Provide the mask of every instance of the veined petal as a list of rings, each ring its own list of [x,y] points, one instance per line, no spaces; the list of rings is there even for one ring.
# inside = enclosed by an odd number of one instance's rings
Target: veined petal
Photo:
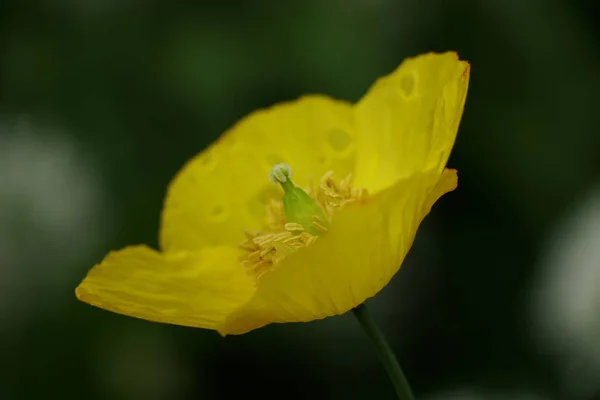
[[[396,181],[420,172],[431,171],[441,172],[445,166],[454,143],[465,102],[469,78],[469,63],[459,60],[456,53],[449,52],[441,54],[431,53],[405,60],[393,73],[378,80],[356,106],[355,113],[355,121],[358,134],[355,179],[354,184],[368,188],[373,193],[390,186]]]
[[[247,304],[233,314],[220,329],[221,334],[240,334],[273,322],[305,322],[343,313],[357,306],[380,291],[390,280],[400,267],[413,242],[418,226],[440,196],[455,189],[457,183],[456,170],[446,170],[441,174],[435,173],[419,174],[404,180],[368,199],[367,203],[350,205],[336,213],[329,232],[309,247],[291,255],[272,271],[260,278],[257,292]]]
[[[255,284],[241,267],[238,259],[239,255],[232,247],[206,248],[200,251],[174,254],[163,254],[144,246],[132,246],[121,250],[109,253],[102,262],[94,267],[76,289],[76,296],[82,301],[113,312],[157,322],[212,329],[217,329],[233,311],[249,300],[255,291]]]
[[[170,185],[163,210],[160,237],[161,246],[164,251],[194,250],[207,245],[238,244],[242,237],[242,229],[260,229],[264,228],[266,204],[271,198],[281,197],[280,189],[269,182],[267,177],[272,166],[282,161],[294,167],[293,179],[297,185],[304,186],[311,175],[317,181],[325,171],[332,169],[341,174],[351,173],[354,165],[355,135],[352,126],[352,106],[345,102],[334,100],[324,96],[307,96],[293,102],[280,104],[267,109],[254,112],[242,120],[227,132],[216,142],[185,165]]]

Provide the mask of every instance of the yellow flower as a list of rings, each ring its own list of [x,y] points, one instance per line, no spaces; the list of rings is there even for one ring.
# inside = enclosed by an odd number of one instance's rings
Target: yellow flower
[[[396,71],[376,81],[359,103],[352,104],[320,95],[312,95],[251,113],[184,166],[169,186],[161,220],[160,252],[140,244],[109,253],[102,262],[94,267],[75,291],[80,300],[107,310],[153,321],[217,330],[222,334],[241,334],[274,322],[304,322],[344,313],[378,293],[397,272],[411,246],[420,223],[440,196],[457,188],[456,171],[444,169],[459,126],[468,87],[469,63],[459,60],[456,53],[428,54],[405,60]],[[283,190],[266,179],[273,166],[283,162],[292,167],[294,183],[304,188],[298,221],[293,220],[282,202]],[[275,181],[281,183],[290,178],[283,166],[284,170]],[[312,222],[306,219],[306,210],[314,210]]]

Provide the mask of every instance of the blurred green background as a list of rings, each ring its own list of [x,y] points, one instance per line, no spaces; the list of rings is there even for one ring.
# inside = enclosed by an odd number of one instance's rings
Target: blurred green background
[[[401,271],[381,294],[368,303],[394,348],[419,399],[600,399],[600,184],[600,43],[600,3],[592,0],[403,0],[201,1],[160,2],[155,0],[3,0],[0,4],[0,399],[228,399],[256,397],[271,399],[394,399],[392,388],[367,339],[351,314],[306,324],[272,325],[242,336],[221,338],[214,332],[151,323],[106,312],[76,301],[73,291],[86,272],[110,250],[141,242],[156,246],[159,215],[167,183],[181,165],[249,111],[308,93],[322,93],[355,102],[376,78],[393,70],[403,58],[429,51],[455,50],[472,65],[470,90],[460,131],[449,165],[459,170],[459,189],[441,199],[423,225]]]

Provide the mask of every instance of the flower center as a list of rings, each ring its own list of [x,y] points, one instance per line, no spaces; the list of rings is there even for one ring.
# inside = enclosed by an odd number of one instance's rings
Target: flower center
[[[351,174],[338,183],[333,178],[333,171],[326,172],[317,185],[311,183],[304,189],[295,186],[291,179],[292,171],[290,167],[285,164],[276,164],[271,171],[268,178],[274,183],[282,186],[284,193],[281,199],[271,199],[267,206],[267,226],[264,232],[246,232],[246,240],[239,246],[247,252],[242,259],[242,264],[258,277],[270,270],[289,255],[301,248],[310,246],[322,235],[327,233],[335,210],[353,202],[364,200],[367,196],[367,191],[361,187],[354,188],[350,186]]]

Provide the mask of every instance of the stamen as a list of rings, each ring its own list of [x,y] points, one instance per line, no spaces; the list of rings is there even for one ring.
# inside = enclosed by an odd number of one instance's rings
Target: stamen
[[[322,233],[325,233],[329,230],[326,227],[315,221],[313,221],[312,225],[318,230]]]
[[[251,252],[256,250],[256,246],[254,243],[250,243],[244,242],[239,245],[240,248]]]
[[[323,183],[330,180],[334,174],[334,171],[330,170],[324,174],[320,180],[321,183]]]
[[[250,261],[259,261],[261,258],[260,253],[261,255],[261,251],[259,250],[258,250],[251,253],[247,256],[247,260]]]
[[[274,252],[276,250],[272,247],[270,248],[266,248],[261,251],[260,252],[259,257],[262,259],[266,258],[266,256],[270,253]]]
[[[263,233],[257,232],[245,232],[246,239],[239,247],[248,252],[243,256],[242,263],[244,267],[249,269],[257,279],[295,251],[310,246],[322,235],[328,232],[334,210],[343,207],[348,204],[363,200],[367,195],[367,191],[362,188],[353,188],[350,184],[353,175],[348,175],[338,183],[333,178],[333,171],[327,171],[316,185],[312,183],[304,190],[295,186],[291,179],[292,172],[290,167],[282,163],[274,166],[269,175],[272,182],[282,186],[285,193],[282,200],[273,199],[267,203],[267,215],[266,224],[268,231]]]
[[[301,243],[302,243],[302,241],[301,237],[297,235],[298,236],[293,236],[284,240],[283,243],[290,245],[295,245]]]
[[[244,233],[247,239],[252,239],[258,236],[261,233],[258,231],[252,231],[244,230]]]
[[[290,223],[286,223],[285,226],[284,226],[287,231],[304,231],[304,226],[300,224],[291,222]]]

